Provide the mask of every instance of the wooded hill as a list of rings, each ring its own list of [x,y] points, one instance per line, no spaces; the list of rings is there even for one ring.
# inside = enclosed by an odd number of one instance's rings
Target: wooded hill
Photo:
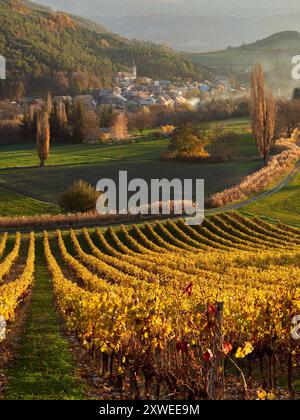
[[[162,79],[186,79],[191,78],[196,80],[202,77],[201,69],[197,68],[189,59],[167,47],[136,40],[129,40],[114,34],[97,24],[82,18],[64,13],[57,12],[30,2],[18,0],[0,0],[0,52],[7,60],[8,80],[12,82],[23,80],[27,84],[39,80],[38,86],[45,85],[61,70],[70,76],[74,72],[83,71],[92,79],[94,84],[100,83],[104,87],[112,84],[114,74],[120,70],[126,70],[132,67],[134,61],[137,64],[139,75]]]

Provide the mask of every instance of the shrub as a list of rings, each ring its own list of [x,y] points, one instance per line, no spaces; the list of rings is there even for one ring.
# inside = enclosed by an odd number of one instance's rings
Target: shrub
[[[80,212],[82,213],[90,211],[95,210],[96,204],[99,194],[91,185],[81,180],[73,183],[72,185],[62,196],[59,203],[60,206],[67,211],[72,212]]]
[[[171,125],[165,125],[163,126],[162,127],[162,133],[165,134],[170,134],[174,132],[176,128],[175,126]]]
[[[205,148],[211,141],[211,136],[208,130],[208,126],[206,124],[198,125],[188,124],[184,124],[173,132],[170,144],[167,151],[163,152],[161,156],[162,159],[194,160],[199,159],[207,159],[209,155]]]

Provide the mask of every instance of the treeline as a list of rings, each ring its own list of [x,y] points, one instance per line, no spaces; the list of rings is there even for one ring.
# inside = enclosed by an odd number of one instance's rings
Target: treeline
[[[244,116],[248,115],[247,99],[240,99],[212,100],[199,107],[193,108],[184,106],[180,108],[172,109],[162,106],[154,106],[142,108],[138,111],[125,114],[106,105],[97,107],[88,105],[80,99],[70,100],[52,100],[50,93],[45,103],[49,117],[52,143],[95,143],[111,141],[120,141],[128,139],[130,132],[137,131],[136,135],[144,136],[148,129],[152,137],[171,134],[168,127],[176,127],[188,123],[199,123]],[[0,101],[0,143],[14,143],[22,141],[36,142],[36,126],[37,114],[42,106],[33,105],[22,107],[7,101]]]
[[[31,142],[36,140],[39,127],[38,123],[40,115],[45,115],[49,122],[49,128],[51,143],[57,144],[68,143],[98,143],[110,140],[120,141],[126,139],[128,135],[128,123],[127,118],[123,113],[106,108],[95,110],[84,104],[82,100],[64,101],[53,101],[50,92],[45,103],[41,106],[32,105],[25,108],[21,124],[22,130],[22,140]],[[101,131],[101,127],[106,128]]]
[[[91,89],[112,86],[115,72],[129,69],[135,60],[138,67],[140,76],[146,76],[161,79],[191,79],[198,80],[203,77],[199,69],[183,55],[172,50],[149,42],[130,41],[113,34],[100,27],[89,25],[78,18],[64,14],[36,8],[32,8],[20,0],[0,0],[0,18],[1,22],[0,43],[0,54],[6,57],[8,79],[0,85],[0,98],[9,97],[13,99],[19,97],[22,91],[51,91],[58,94],[62,94],[62,90],[66,93],[85,93]]]
[[[219,99],[215,98],[197,106],[197,107],[184,106],[174,109],[163,106],[153,106],[128,115],[128,119],[129,129],[135,129],[139,130],[141,135],[147,129],[155,128],[168,125],[171,126],[178,126],[186,124],[198,124],[203,122],[207,122],[219,120],[224,120],[232,118],[245,117],[249,116],[248,99],[246,98],[238,98]]]

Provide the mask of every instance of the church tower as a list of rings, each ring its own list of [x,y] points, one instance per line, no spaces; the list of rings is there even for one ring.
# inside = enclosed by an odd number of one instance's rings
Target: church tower
[[[133,70],[133,74],[135,78],[136,80],[137,78],[137,67],[135,61],[134,63]]]

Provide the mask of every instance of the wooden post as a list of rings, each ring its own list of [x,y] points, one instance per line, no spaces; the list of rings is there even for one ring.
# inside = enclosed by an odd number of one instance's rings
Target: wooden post
[[[219,397],[219,384],[221,379],[220,376],[220,369],[222,365],[223,357],[223,342],[222,329],[224,302],[216,302],[216,321],[214,337],[213,342],[213,357],[211,366],[210,379],[210,386],[209,393],[212,400],[217,400]]]
[[[295,400],[295,390],[293,384],[293,362],[292,351],[290,351],[288,355],[288,388],[290,396],[290,400]]]

